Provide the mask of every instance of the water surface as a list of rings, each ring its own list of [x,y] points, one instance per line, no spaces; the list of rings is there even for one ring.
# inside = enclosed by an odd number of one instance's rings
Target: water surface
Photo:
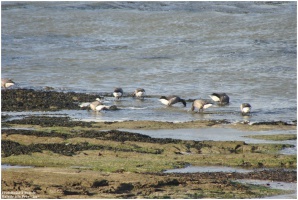
[[[296,45],[297,37],[296,2],[292,2],[92,2],[2,2],[2,33],[1,76],[12,78],[17,84],[14,88],[28,88],[41,89],[49,85],[59,91],[72,91],[92,93],[103,92],[112,92],[114,87],[121,86],[125,93],[132,93],[136,87],[144,87],[148,95],[156,96],[175,94],[187,99],[204,98],[209,99],[208,95],[213,92],[225,92],[230,96],[231,104],[225,107],[214,106],[208,110],[213,114],[189,114],[190,103],[184,108],[178,106],[169,109],[165,108],[154,98],[139,102],[127,98],[118,105],[124,109],[116,113],[109,112],[97,115],[89,112],[78,112],[74,114],[85,120],[139,120],[183,121],[201,119],[227,119],[231,121],[241,121],[245,120],[256,121],[296,121],[297,99],[296,69],[297,57]],[[239,105],[248,101],[254,109],[251,117],[243,118],[239,113]]]
[[[185,140],[206,141],[206,140],[219,141],[243,141],[247,143],[267,143],[286,144],[290,144],[295,145],[297,140],[287,140],[281,141],[265,140],[246,137],[244,136],[255,135],[268,135],[291,134],[296,134],[296,130],[282,130],[260,131],[246,131],[230,128],[217,128],[209,127],[207,128],[200,128],[196,129],[194,128],[188,129],[190,128],[184,129],[174,129],[152,130],[144,130],[138,129],[140,130],[120,129],[124,131],[136,132],[142,134],[147,135],[154,138],[169,138]]]
[[[273,196],[269,197],[265,197],[265,199],[297,199],[297,183],[292,183],[275,181],[261,180],[243,179],[239,180],[236,181],[238,182],[247,184],[260,185],[261,185],[272,188],[273,189],[279,189],[284,190],[293,191],[293,193],[281,195]]]

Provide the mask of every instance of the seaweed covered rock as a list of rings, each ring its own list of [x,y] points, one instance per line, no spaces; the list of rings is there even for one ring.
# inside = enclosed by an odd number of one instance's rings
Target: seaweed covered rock
[[[92,126],[92,122],[74,121],[71,120],[70,117],[57,117],[39,116],[29,116],[22,119],[18,119],[10,121],[9,120],[9,124],[18,124],[35,125],[39,125],[45,127],[63,126],[64,127],[73,127],[77,126],[86,127],[90,127]]]
[[[2,102],[2,111],[8,111],[41,110],[46,111],[50,110],[73,109],[79,109],[78,103],[84,101],[91,101],[95,99],[98,95],[92,94],[86,94],[71,92],[66,93],[62,92],[50,91],[39,91],[31,89],[17,89],[13,90],[2,90],[1,100]]]

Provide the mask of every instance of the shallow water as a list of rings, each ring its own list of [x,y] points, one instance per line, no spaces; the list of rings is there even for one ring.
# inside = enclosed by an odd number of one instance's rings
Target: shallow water
[[[251,184],[257,185],[261,185],[275,189],[287,190],[294,191],[293,193],[289,194],[275,196],[265,197],[265,199],[297,199],[297,183],[291,183],[274,181],[262,180],[240,179],[242,180],[237,180],[237,182]]]
[[[127,97],[119,103],[111,100],[108,104],[115,104],[125,109],[115,112],[108,112],[96,114],[84,111],[70,112],[74,116],[83,120],[97,120],[101,121],[128,120],[186,121],[200,119],[226,119],[230,121],[296,121],[297,100],[296,67],[297,60],[296,43],[297,37],[296,2],[126,2],[1,2],[2,6],[2,69],[2,77],[12,78],[17,84],[14,88],[28,88],[41,89],[46,86],[54,87],[57,91],[72,91],[92,93],[103,92],[112,92],[114,87],[121,86],[126,94],[132,93],[135,88],[142,87],[146,89],[147,94],[155,97],[140,102]],[[175,94],[187,99],[204,98],[209,99],[208,95],[213,92],[225,92],[230,96],[231,104],[225,107],[214,106],[205,111],[210,114],[189,114],[190,103],[185,109],[179,105],[166,109],[158,100],[157,96]],[[248,117],[240,116],[239,107],[242,102],[250,102],[254,112]]]
[[[238,182],[251,184],[266,185],[269,187],[276,189],[291,190],[296,190],[297,184],[295,183],[291,183],[275,181],[261,180],[244,179],[240,179],[242,180],[238,180]]]
[[[33,166],[27,166],[13,165],[1,164],[1,169],[3,170],[12,169],[27,168],[33,168]]]
[[[78,107],[78,110],[45,111],[36,111],[32,112],[28,111],[22,112],[2,112],[3,115],[9,115],[15,118],[19,118],[23,117],[27,115],[62,116],[70,116],[73,120],[92,121],[100,122],[103,121],[114,121],[137,120],[165,121],[174,122],[183,122],[195,120],[217,120],[228,119],[233,122],[244,121],[250,120],[253,116],[242,116],[240,113],[232,111],[225,111],[229,109],[229,108],[216,107],[216,106],[203,113],[196,113],[190,111],[190,105],[184,107],[180,105],[169,107],[161,104],[157,99],[151,98],[143,100],[136,100],[132,98],[125,98],[120,101],[114,101],[113,99],[105,101],[105,105],[116,105],[119,110],[113,111],[105,111],[97,112],[90,110],[85,110]],[[10,120],[14,118],[8,119]]]
[[[292,134],[296,134],[296,130],[285,130],[279,131],[281,130],[271,131],[245,131],[229,128],[213,128],[209,128],[191,129],[175,129],[153,130],[138,130],[122,129],[120,130],[134,132],[142,134],[147,135],[154,138],[169,138],[185,140],[206,141],[206,140],[219,141],[244,141],[245,143],[258,144],[256,143],[285,144],[289,144],[294,146],[291,148],[285,148],[278,153],[283,154],[293,155],[297,154],[297,140],[291,140],[277,141],[257,139],[246,137],[245,136],[253,135],[257,135]]]
[[[236,180],[236,181],[244,184],[248,184],[261,185],[275,189],[288,190],[293,191],[293,193],[275,196],[265,197],[265,199],[297,199],[297,183],[292,183],[276,181],[264,180],[243,179]],[[233,172],[240,173],[247,173],[255,171],[257,169],[247,169],[231,167],[219,166],[186,166],[188,167],[177,169],[173,169],[164,171],[164,173],[197,173],[212,172],[216,172],[235,173]],[[262,170],[264,169],[259,169]]]
[[[288,144],[292,144],[292,145],[296,144],[296,140],[275,141],[258,139],[250,138],[244,136],[255,135],[263,135],[292,134],[296,134],[296,130],[292,130],[258,131],[244,131],[236,129],[228,128],[217,128],[207,127],[209,128],[189,129],[174,129],[152,130],[140,130],[120,129],[126,131],[135,132],[146,135],[156,138],[169,138],[185,140],[206,141],[206,140],[221,141],[243,141],[247,143],[267,143]]]

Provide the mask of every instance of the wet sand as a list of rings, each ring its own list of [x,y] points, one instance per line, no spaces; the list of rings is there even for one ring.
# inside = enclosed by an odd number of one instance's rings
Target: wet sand
[[[235,181],[241,179],[251,179],[290,182],[296,182],[296,155],[283,155],[279,153],[282,149],[294,147],[290,144],[247,143],[242,140],[231,141],[193,140],[175,138],[157,138],[135,132],[141,130],[167,130],[174,129],[173,134],[179,130],[192,128],[199,129],[218,128],[219,132],[227,127],[252,131],[277,130],[286,131],[296,129],[296,123],[277,122],[253,124],[234,124],[224,121],[194,121],[180,123],[145,121],[103,122],[90,122],[74,121],[67,117],[44,117],[28,116],[24,118],[10,120],[10,116],[2,116],[2,152],[2,164],[33,166],[33,168],[22,168],[2,169],[2,198],[16,197],[22,193],[31,198],[173,198],[257,198],[292,193],[292,191],[277,190],[262,186],[255,186]],[[79,109],[73,101],[85,101],[91,96],[87,94],[60,93],[49,91],[15,90],[7,90],[2,93],[2,111],[17,111],[63,109]],[[248,173],[232,172],[218,172],[176,173],[164,173],[165,170],[183,168],[190,165],[195,166],[218,166],[235,167],[252,170]]]

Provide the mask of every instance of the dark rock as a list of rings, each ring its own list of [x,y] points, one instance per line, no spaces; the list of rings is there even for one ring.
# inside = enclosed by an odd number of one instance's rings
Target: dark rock
[[[133,190],[134,186],[132,183],[121,183],[120,186],[117,187],[115,191],[115,193],[121,194],[122,193],[126,193],[132,190]]]
[[[96,188],[104,186],[108,186],[109,184],[110,183],[106,180],[95,180],[92,185],[91,187],[94,188]]]

